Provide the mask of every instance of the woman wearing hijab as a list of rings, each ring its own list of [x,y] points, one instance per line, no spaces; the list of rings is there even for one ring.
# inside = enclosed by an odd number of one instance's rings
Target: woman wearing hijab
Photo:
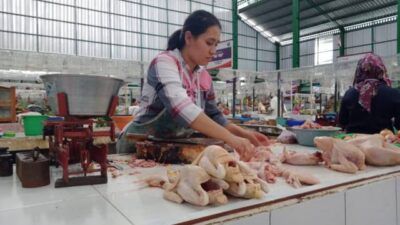
[[[364,133],[369,134],[378,133],[384,129],[395,130],[393,128],[400,129],[400,91],[396,89],[391,88],[391,82],[388,77],[386,68],[381,58],[377,55],[368,52],[363,58],[358,61],[357,68],[355,74],[353,85],[345,94],[342,100],[339,116],[339,124],[349,133]]]

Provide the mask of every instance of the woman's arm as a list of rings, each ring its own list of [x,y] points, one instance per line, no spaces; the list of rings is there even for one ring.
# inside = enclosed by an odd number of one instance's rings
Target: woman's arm
[[[340,127],[343,127],[341,128],[345,129],[349,122],[349,112],[347,107],[349,103],[348,104],[347,97],[346,93],[342,100],[341,104],[340,105],[340,109],[338,117],[339,117],[338,120]]]
[[[400,130],[400,92],[399,90],[395,90],[396,92],[395,96],[393,96],[394,102],[395,111],[394,120],[394,127],[398,130]]]
[[[255,131],[247,130],[243,128],[232,123],[229,123],[224,127],[232,133],[236,135],[247,139],[250,140],[253,145],[258,146],[266,146],[270,144],[270,140],[264,135],[260,133]]]
[[[211,119],[204,113],[200,113],[198,117],[190,124],[190,127],[210,137],[223,141],[239,152],[241,156],[248,154],[254,151],[254,147],[250,141],[244,137],[241,136],[229,131],[229,130],[218,124]]]

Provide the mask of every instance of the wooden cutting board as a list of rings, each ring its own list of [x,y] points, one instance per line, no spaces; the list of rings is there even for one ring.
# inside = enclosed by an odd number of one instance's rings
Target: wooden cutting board
[[[219,145],[223,146],[223,142],[208,138],[199,138],[177,139],[172,139],[168,140],[149,137],[148,140],[136,142],[136,152],[138,158],[146,159],[150,159],[160,163],[174,164],[187,163],[191,163],[204,149],[206,147],[210,145]]]

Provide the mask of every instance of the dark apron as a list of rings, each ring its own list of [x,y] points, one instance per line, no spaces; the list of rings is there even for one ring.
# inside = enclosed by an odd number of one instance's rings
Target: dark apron
[[[131,153],[136,152],[135,141],[127,139],[127,134],[131,134],[139,136],[143,136],[147,137],[149,136],[153,136],[157,138],[167,139],[186,138],[193,134],[193,130],[189,128],[185,128],[175,122],[171,115],[164,108],[155,118],[148,121],[149,122],[138,124],[140,123],[133,122],[129,123],[124,131],[120,136],[117,142],[117,153]]]

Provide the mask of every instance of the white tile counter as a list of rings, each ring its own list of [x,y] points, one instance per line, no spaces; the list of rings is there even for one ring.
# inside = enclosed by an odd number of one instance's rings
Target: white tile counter
[[[21,184],[15,173],[12,177],[0,177],[0,224],[26,225],[35,224],[47,225],[66,224],[115,224],[154,225],[183,223],[188,224],[198,223],[205,224],[212,223],[233,225],[242,224],[266,225],[297,224],[301,225],[312,224],[377,224],[400,225],[398,214],[400,213],[400,175],[400,166],[392,167],[370,167],[353,175],[336,172],[327,169],[322,166],[307,166],[298,168],[312,173],[321,180],[321,184],[295,189],[288,185],[283,179],[279,178],[276,184],[270,185],[271,191],[261,199],[247,199],[230,198],[228,204],[221,206],[196,207],[188,204],[176,204],[163,199],[161,189],[153,188],[142,188],[138,181],[146,174],[152,174],[164,172],[166,167],[159,167],[147,169],[140,169],[141,175],[127,175],[131,171],[139,171],[126,166],[122,176],[112,179],[110,175],[108,184],[62,188],[54,188],[54,180],[61,177],[60,168],[51,167],[51,184],[45,187],[33,188],[22,188]],[[288,148],[303,151],[314,151],[314,149],[293,145]],[[273,151],[280,151],[283,146],[275,146]]]

